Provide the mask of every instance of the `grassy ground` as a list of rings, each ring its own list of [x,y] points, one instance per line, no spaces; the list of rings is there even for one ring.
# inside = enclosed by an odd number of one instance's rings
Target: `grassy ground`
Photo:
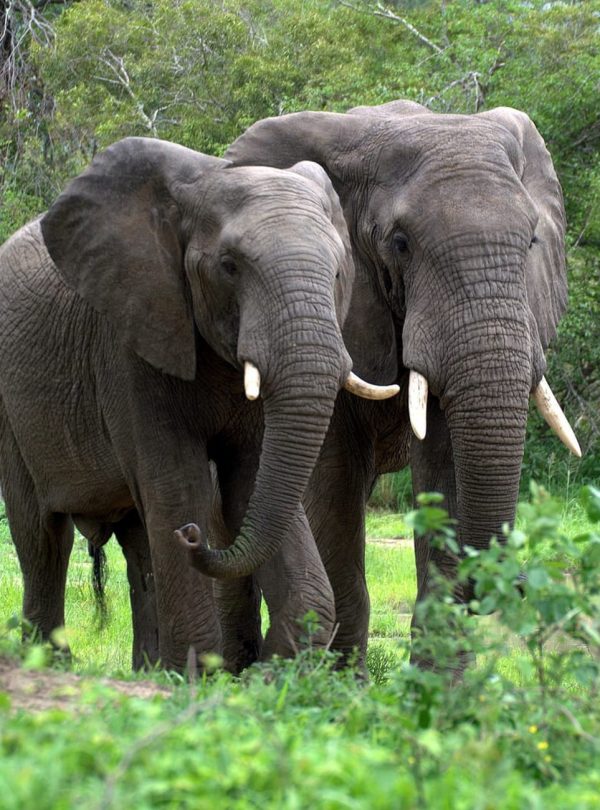
[[[574,662],[582,671],[567,670],[551,687],[540,684],[522,642],[491,616],[476,620],[487,636],[505,641],[501,655],[483,652],[462,683],[447,683],[446,676],[405,667],[409,621],[415,590],[413,553],[402,516],[371,513],[368,522],[367,568],[372,610],[368,661],[372,683],[367,687],[350,672],[333,672],[331,660],[310,649],[293,662],[276,662],[249,670],[240,680],[222,673],[195,683],[159,677],[162,688],[153,684],[106,682],[88,674],[129,674],[130,638],[126,575],[118,546],[110,542],[108,593],[111,611],[107,630],[97,633],[86,545],[78,539],[72,558],[67,591],[67,635],[75,656],[74,670],[87,676],[50,672],[31,651],[24,660],[30,671],[20,675],[20,697],[36,710],[15,711],[16,697],[0,694],[0,806],[3,810],[93,808],[188,808],[370,810],[437,810],[542,810],[546,808],[598,809],[600,744],[596,684],[585,675],[590,660],[586,648]],[[6,683],[6,650],[15,651],[18,630],[2,631],[5,621],[21,609],[20,573],[5,521],[0,521],[0,682]],[[563,511],[562,532],[573,538],[591,528],[582,509],[572,506]],[[453,636],[443,624],[440,639]]]
[[[74,671],[97,671],[107,674],[128,673],[130,666],[131,631],[127,582],[123,557],[116,543],[111,542],[106,546],[109,568],[107,599],[110,609],[110,622],[104,631],[98,633],[91,579],[91,566],[85,542],[79,537],[75,543],[69,568],[66,601],[66,633],[75,658]],[[408,638],[410,619],[415,596],[415,574],[411,535],[402,515],[373,511],[367,516],[367,575],[371,604],[370,634],[372,648],[390,649]],[[0,519],[0,628],[11,617],[21,613],[22,585],[18,563],[5,518]],[[589,529],[590,525],[582,508],[575,502],[564,507],[561,529],[567,536],[574,537]]]
[[[96,670],[105,673],[126,673],[130,666],[131,631],[127,581],[123,557],[116,543],[110,541],[106,548],[108,563],[107,601],[110,607],[110,621],[105,630],[98,633],[91,579],[91,567],[86,544],[81,538],[76,538],[69,568],[66,598],[66,634],[75,658],[74,667],[76,671]],[[406,638],[415,591],[413,554],[411,545],[381,544],[374,542],[368,544],[367,553],[368,582],[371,600],[371,633],[375,643],[381,639],[392,640]],[[11,617],[20,614],[22,597],[22,584],[18,563],[7,526],[4,521],[0,526],[0,627]]]

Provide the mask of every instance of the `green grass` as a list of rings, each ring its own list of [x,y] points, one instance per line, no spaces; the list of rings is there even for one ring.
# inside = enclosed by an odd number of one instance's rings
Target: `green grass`
[[[60,695],[75,695],[69,704],[39,712],[11,711],[10,698],[0,693],[0,808],[50,810],[129,808],[175,808],[372,810],[463,810],[536,810],[547,807],[575,810],[597,809],[600,789],[600,720],[594,708],[598,683],[586,680],[585,670],[567,670],[563,683],[547,688],[543,697],[524,644],[493,616],[476,619],[482,636],[504,643],[500,656],[480,645],[478,658],[462,682],[449,685],[444,675],[405,667],[410,613],[415,591],[413,551],[410,544],[377,540],[406,534],[401,516],[369,515],[369,532],[376,535],[367,548],[367,575],[372,607],[368,661],[372,684],[365,685],[350,671],[332,672],[333,660],[309,648],[293,661],[275,661],[251,668],[238,679],[221,672],[192,684],[174,678],[171,697],[127,697],[93,677],[58,688]],[[106,630],[98,634],[86,545],[78,539],[71,562],[67,594],[67,632],[78,671],[108,674],[128,672],[130,651],[129,609],[123,560],[115,542],[108,543],[110,620]],[[18,567],[5,523],[0,524],[0,622],[20,610],[21,588]],[[565,509],[561,526],[571,538],[592,529],[581,507]],[[0,640],[0,650],[16,650],[16,629]],[[453,636],[442,610],[440,638]],[[580,668],[590,658],[586,651],[573,661]]]
[[[372,539],[387,538],[409,538],[412,534],[411,530],[404,524],[404,515],[377,510],[371,510],[367,513],[366,524],[367,536]]]
[[[88,554],[86,541],[77,536],[69,564],[65,606],[65,634],[73,652],[75,671],[95,671],[112,674],[117,672],[128,673],[131,667],[131,644],[132,636],[128,589],[124,559],[117,544],[112,540],[107,546],[109,572],[106,590],[110,614],[109,624],[103,631],[99,630],[91,579],[91,561]],[[2,520],[0,529],[0,627],[10,618],[21,613],[22,583],[18,562],[6,522]]]
[[[91,566],[86,543],[77,536],[70,562],[66,598],[66,635],[73,651],[75,671],[96,671],[106,673],[127,673],[130,669],[131,627],[127,580],[123,557],[117,544],[111,540],[106,547],[108,565],[107,600],[110,607],[110,622],[103,631],[99,631],[91,582]],[[416,589],[413,549],[410,542],[411,532],[404,523],[403,515],[370,510],[367,516],[367,534],[370,540],[403,538],[408,540],[403,544],[368,542],[366,556],[367,578],[371,604],[370,635],[375,649],[394,647],[394,641],[407,640]],[[12,616],[20,614],[22,595],[21,575],[5,517],[0,520],[0,627]],[[560,530],[571,538],[590,531],[592,526],[583,509],[576,501],[564,505]],[[519,644],[515,642],[515,656],[519,654]]]

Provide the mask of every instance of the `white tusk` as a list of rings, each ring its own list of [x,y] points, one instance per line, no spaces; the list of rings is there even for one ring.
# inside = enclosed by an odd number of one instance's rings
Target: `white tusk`
[[[245,360],[244,367],[244,384],[245,394],[248,400],[253,401],[259,397],[260,391],[260,371],[250,362]]]
[[[427,425],[427,409],[428,383],[426,378],[422,375],[414,370],[410,370],[408,400],[410,421],[413,431],[418,439],[422,440],[425,438]]]
[[[343,387],[350,392],[362,398],[373,400],[380,400],[387,399],[395,395],[399,392],[399,386],[395,384],[382,386],[369,383],[363,380],[351,371]]]
[[[541,414],[547,423],[560,439],[567,448],[576,456],[580,458],[582,457],[581,449],[573,430],[569,423],[544,376],[543,376],[538,386],[531,395]]]

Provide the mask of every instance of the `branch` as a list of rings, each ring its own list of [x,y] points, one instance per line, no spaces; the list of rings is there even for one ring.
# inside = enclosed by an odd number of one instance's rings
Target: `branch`
[[[475,92],[475,112],[479,111],[483,105],[484,101],[484,96],[480,82],[481,74],[475,71],[470,71],[460,78],[451,82],[447,85],[437,94],[427,99],[424,103],[428,108],[436,101],[440,99],[448,91],[455,87],[460,86],[466,91],[471,84],[474,88]]]
[[[101,81],[119,86],[126,92],[134,103],[136,108],[146,127],[155,137],[157,135],[156,126],[156,120],[159,110],[155,111],[151,118],[148,116],[144,109],[143,103],[139,101],[131,86],[130,78],[124,63],[124,58],[116,55],[107,47],[104,52],[107,55],[99,57],[101,62],[113,73],[114,78],[98,76],[96,78]]]
[[[395,14],[380,3],[377,3],[376,9],[370,9],[367,11],[350,3],[345,0],[338,0],[339,4],[360,13],[369,13],[375,16],[390,20],[403,26],[423,44],[439,55],[444,54],[444,50],[430,40],[417,29],[406,19]]]
[[[572,249],[576,249],[579,246],[590,223],[592,216],[595,212],[596,208],[596,203],[593,203],[590,207],[588,211],[582,228],[576,240],[573,245]]]

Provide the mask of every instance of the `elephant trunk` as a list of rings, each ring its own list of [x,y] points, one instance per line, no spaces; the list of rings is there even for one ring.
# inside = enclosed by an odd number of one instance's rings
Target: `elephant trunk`
[[[337,394],[349,373],[351,362],[344,346],[339,327],[332,314],[333,308],[329,303],[326,309],[316,304],[313,291],[313,307],[309,326],[305,315],[295,317],[288,307],[287,316],[278,318],[280,326],[270,340],[272,346],[287,346],[292,348],[268,362],[273,366],[260,389],[264,399],[264,430],[261,456],[253,493],[239,535],[228,549],[208,549],[195,526],[184,527],[177,535],[187,546],[192,564],[204,574],[219,578],[231,578],[249,575],[268,560],[279,548],[295,515],[317,459],[328,428]]]
[[[489,300],[485,319],[470,324],[466,331],[469,336],[459,362],[450,369],[442,399],[450,434],[455,470],[460,543],[478,548],[485,548],[493,535],[501,538],[503,525],[514,521],[518,497],[530,392],[539,364],[543,362],[541,350],[532,333],[527,309],[518,305],[498,317],[495,303]],[[496,318],[490,317],[496,308]]]
[[[518,498],[527,417],[529,385],[516,385],[507,381],[504,385],[507,390],[501,391],[499,385],[487,386],[486,396],[482,397],[474,391],[462,394],[447,408],[446,413],[451,439],[456,481],[460,544],[482,549],[486,547],[493,535],[501,537],[503,524],[513,522]]]
[[[440,294],[440,299],[451,302],[451,307],[437,316],[442,326],[436,340],[429,339],[414,356],[405,355],[405,363],[425,376],[439,399],[449,428],[456,484],[459,545],[485,549],[492,536],[502,537],[502,525],[514,522],[518,496],[530,391],[545,369],[543,354],[532,315],[528,307],[523,275],[524,259],[523,247],[499,244],[487,255],[478,254],[476,246],[470,246],[467,257],[443,265],[440,277],[447,286],[445,295]],[[417,417],[410,415],[416,433],[420,427]],[[437,360],[427,363],[433,353]]]

